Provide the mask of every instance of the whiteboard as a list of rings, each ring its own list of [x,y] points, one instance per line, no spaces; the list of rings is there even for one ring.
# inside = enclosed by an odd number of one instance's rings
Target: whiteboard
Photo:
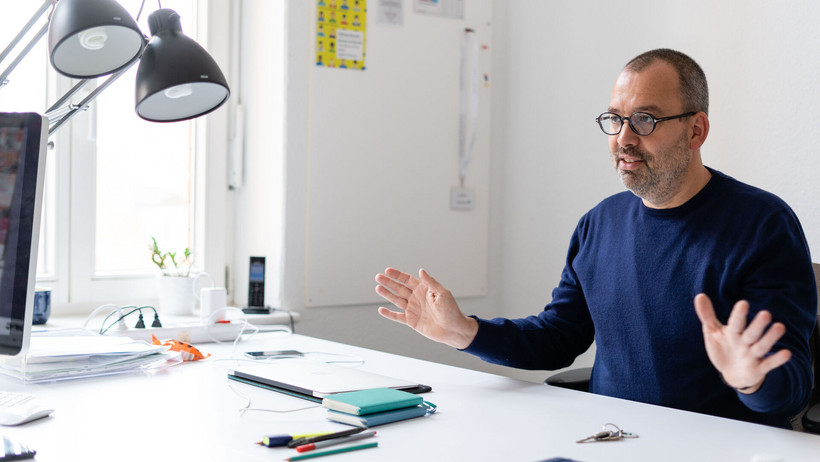
[[[463,20],[419,14],[405,1],[402,27],[377,23],[377,1],[368,2],[365,71],[313,67],[310,73],[309,138],[306,185],[307,189],[305,291],[305,306],[333,306],[381,302],[374,290],[374,275],[390,266],[415,274],[423,267],[458,297],[485,295],[487,273],[490,131],[491,1],[469,1]],[[478,136],[463,186],[475,192],[475,205],[470,211],[450,209],[450,188],[459,186],[459,154],[461,42],[465,27],[475,30],[479,45],[479,103]]]

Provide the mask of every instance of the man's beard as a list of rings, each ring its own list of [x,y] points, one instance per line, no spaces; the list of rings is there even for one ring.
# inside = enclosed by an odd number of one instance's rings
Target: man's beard
[[[691,159],[691,152],[688,147],[688,138],[685,131],[676,144],[661,152],[656,155],[640,148],[621,148],[613,154],[616,160],[620,154],[625,154],[643,161],[645,167],[637,171],[624,171],[619,168],[620,160],[615,167],[625,187],[630,190],[637,196],[652,204],[661,204],[667,201],[680,191]]]

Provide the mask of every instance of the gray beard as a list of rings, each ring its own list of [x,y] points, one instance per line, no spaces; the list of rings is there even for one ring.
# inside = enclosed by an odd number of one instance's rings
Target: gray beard
[[[623,171],[615,167],[624,186],[637,196],[650,203],[661,204],[672,198],[681,188],[691,160],[688,148],[685,143],[686,134],[676,144],[661,153],[654,155],[642,150],[620,150],[621,153],[628,153],[645,161],[645,169],[640,172]],[[663,159],[664,163],[657,166],[658,162],[653,162],[658,168],[649,167],[649,163],[657,159]]]

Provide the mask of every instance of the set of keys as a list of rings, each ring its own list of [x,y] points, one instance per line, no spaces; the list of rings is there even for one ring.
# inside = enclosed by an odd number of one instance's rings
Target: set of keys
[[[612,441],[619,440],[623,438],[637,438],[638,434],[622,431],[617,425],[610,423],[606,423],[603,427],[601,431],[580,440],[576,441],[576,443],[594,442],[603,441]]]

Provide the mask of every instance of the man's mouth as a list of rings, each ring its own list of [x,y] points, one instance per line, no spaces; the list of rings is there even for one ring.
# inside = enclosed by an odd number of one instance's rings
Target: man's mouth
[[[625,157],[619,157],[619,167],[623,170],[633,170],[641,166],[644,162],[644,160],[639,158]]]

